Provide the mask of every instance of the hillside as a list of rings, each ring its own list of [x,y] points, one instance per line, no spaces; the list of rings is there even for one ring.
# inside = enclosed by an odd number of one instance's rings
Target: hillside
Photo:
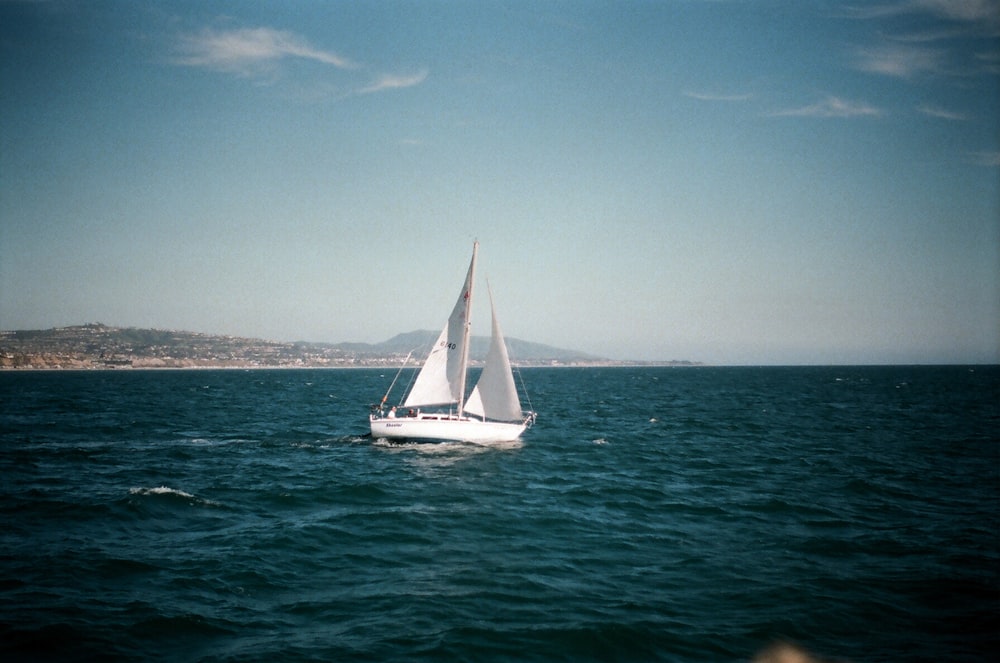
[[[370,356],[386,356],[405,355],[412,350],[416,356],[427,352],[437,338],[439,332],[427,330],[419,330],[400,334],[388,340],[377,344],[353,343],[338,343],[331,347],[350,352]],[[571,363],[608,361],[595,356],[513,338],[506,338],[509,354],[513,362],[558,362]],[[485,336],[473,336],[470,348],[470,357],[474,360],[483,360],[488,350],[490,338]]]
[[[414,361],[420,361],[438,335],[434,332],[421,330],[398,335],[384,342],[375,344],[355,343],[330,344],[301,342],[290,343],[183,331],[112,327],[97,323],[44,330],[0,331],[0,368],[73,369],[109,368],[214,368],[297,367],[363,367],[398,366],[412,349]],[[524,366],[615,365],[634,362],[616,362],[565,349],[509,338],[508,344],[512,362]],[[470,352],[474,363],[484,359],[490,339],[474,336]]]

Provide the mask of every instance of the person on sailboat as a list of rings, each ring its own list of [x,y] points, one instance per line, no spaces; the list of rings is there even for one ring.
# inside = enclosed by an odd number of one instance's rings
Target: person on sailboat
[[[396,406],[393,406],[389,411],[387,416],[389,417],[387,418],[395,418],[396,416]]]

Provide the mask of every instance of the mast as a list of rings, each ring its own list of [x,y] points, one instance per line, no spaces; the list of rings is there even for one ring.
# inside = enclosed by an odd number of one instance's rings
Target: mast
[[[465,295],[466,302],[464,315],[463,341],[461,351],[460,376],[460,385],[458,407],[458,417],[461,418],[464,410],[470,336],[471,330],[470,319],[473,290],[475,279],[475,268],[478,250],[478,240],[474,240],[473,253],[469,272],[468,289]]]

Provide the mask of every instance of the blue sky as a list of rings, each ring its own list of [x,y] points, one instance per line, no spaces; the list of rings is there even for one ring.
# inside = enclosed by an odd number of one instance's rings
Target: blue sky
[[[1000,2],[992,0],[563,2],[0,2],[0,329],[46,328],[94,321],[292,340],[377,342],[411,329],[439,329],[454,302],[475,238],[481,242],[480,273],[490,278],[506,335],[620,359],[692,359],[716,364],[1000,362]],[[476,317],[475,333],[488,333],[488,319]]]

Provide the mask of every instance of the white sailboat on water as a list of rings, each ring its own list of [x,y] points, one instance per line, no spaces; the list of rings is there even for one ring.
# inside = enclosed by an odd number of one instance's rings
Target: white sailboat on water
[[[504,339],[498,323],[491,291],[492,328],[491,341],[485,363],[475,387],[466,398],[466,383],[469,359],[470,318],[478,245],[475,241],[468,272],[460,295],[448,320],[401,405],[386,409],[389,391],[370,413],[371,434],[374,438],[461,441],[485,444],[516,440],[535,421],[536,413],[522,409]]]

